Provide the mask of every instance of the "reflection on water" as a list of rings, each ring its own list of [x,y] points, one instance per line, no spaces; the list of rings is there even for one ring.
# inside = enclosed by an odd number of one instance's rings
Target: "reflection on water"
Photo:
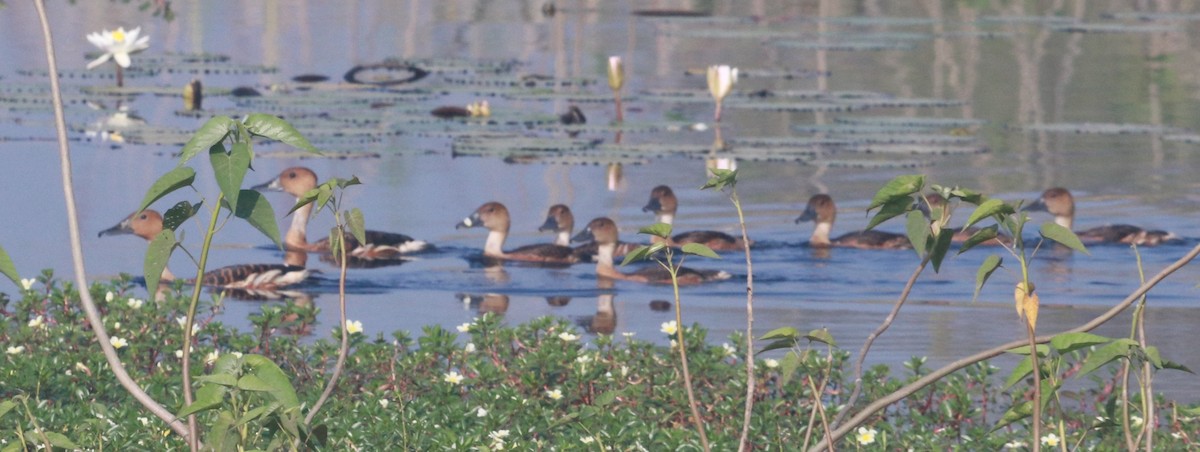
[[[839,200],[839,231],[862,229],[873,192],[894,175],[921,172],[938,184],[966,186],[1008,200],[1031,200],[1048,187],[1064,185],[1076,193],[1078,225],[1127,223],[1174,232],[1185,242],[1140,250],[1148,273],[1173,262],[1200,238],[1195,212],[1197,115],[1191,93],[1200,88],[1198,34],[1184,5],[1146,1],[1144,6],[1067,0],[1061,7],[1033,2],[834,2],[826,0],[717,3],[708,18],[631,17],[626,6],[585,2],[547,17],[534,5],[519,9],[496,1],[314,3],[284,1],[243,8],[197,1],[175,1],[178,18],[168,24],[124,5],[82,3],[58,8],[54,24],[67,92],[65,99],[85,230],[99,230],[133,209],[157,176],[174,167],[179,147],[210,113],[239,117],[254,110],[284,116],[335,158],[303,160],[283,145],[256,146],[258,180],[300,163],[327,177],[358,177],[366,184],[348,189],[346,202],[363,210],[368,226],[411,233],[439,247],[399,265],[351,264],[349,314],[372,332],[459,324],[485,312],[501,312],[513,324],[543,315],[567,316],[595,335],[628,332],[665,343],[658,326],[673,317],[671,289],[623,283],[603,287],[589,264],[552,269],[479,263],[480,234],[447,229],[464,212],[494,198],[512,210],[512,245],[546,241],[536,230],[547,207],[563,202],[583,218],[612,217],[627,238],[651,222],[639,209],[653,186],[674,186],[682,207],[674,220],[681,230],[709,229],[739,235],[726,195],[699,190],[708,167],[735,167],[754,251],[758,327],[828,328],[840,343],[852,347],[880,322],[918,261],[914,253],[805,247],[809,231],[792,223],[811,194],[830,193]],[[61,204],[52,132],[41,58],[30,4],[16,2],[0,13],[0,25],[13,38],[0,43],[0,78],[0,179],[24,196],[10,197],[0,221],[0,241],[26,276],[41,268],[69,269]],[[1017,337],[1022,331],[1011,306],[1012,270],[1001,268],[973,304],[975,270],[990,251],[977,250],[947,260],[940,273],[924,273],[900,317],[872,354],[877,361],[897,364],[911,355],[929,355],[933,366]],[[1139,279],[1133,252],[1125,246],[1095,246],[1086,255],[1045,247],[1033,264],[1045,332],[1065,329],[1091,318],[1132,291]],[[1189,333],[1200,317],[1194,306],[1200,272],[1188,267],[1150,294],[1149,333],[1164,355],[1196,369],[1200,360]],[[717,341],[743,325],[744,263],[735,253],[721,259],[687,263],[734,273],[734,280],[682,291],[685,324],[701,323]],[[123,92],[110,91],[111,73],[82,71],[89,45],[79,31],[139,25],[153,37],[153,48],[136,55]],[[210,266],[284,260],[254,229],[232,222],[219,233]],[[145,244],[87,239],[88,268],[96,278],[140,272]],[[422,64],[428,75],[390,88],[337,82],[352,67],[385,67],[389,58]],[[699,73],[712,64],[736,65],[744,75],[725,100],[722,126],[708,133],[690,125],[711,121],[713,104]],[[336,325],[336,263],[324,256],[308,262],[325,273],[300,289],[320,311],[320,324]],[[427,114],[435,107],[488,100],[492,115],[484,120],[439,120]],[[604,78],[608,55],[622,55],[626,73],[620,126]],[[195,78],[204,84],[203,114],[181,110],[182,87]],[[1200,382],[1163,374],[1170,396],[1196,398]],[[258,302],[227,304],[228,323],[245,327]],[[588,118],[566,133],[558,115],[574,105]],[[195,189],[214,194],[212,175],[201,169]],[[202,234],[188,222],[183,244],[193,250]],[[1126,335],[1127,317],[1105,327],[1101,334]],[[474,293],[461,310],[438,301]],[[181,191],[159,202],[165,207],[197,195]],[[230,57],[189,62],[183,56],[201,52]],[[408,78],[413,74],[380,71],[356,76]],[[191,262],[177,252],[171,264],[182,274]],[[329,81],[293,82],[300,73],[329,77]],[[234,88],[253,88],[257,97],[233,97]],[[332,220],[316,217],[313,230],[328,231]],[[288,202],[274,201],[281,221]]]

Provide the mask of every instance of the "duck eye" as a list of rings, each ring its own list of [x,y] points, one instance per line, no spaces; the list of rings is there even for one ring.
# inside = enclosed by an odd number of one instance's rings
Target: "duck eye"
[[[148,215],[143,213],[143,214],[139,216],[139,219],[144,220],[146,220],[148,216],[146,216]]]
[[[296,172],[292,171],[294,172],[289,172],[288,175],[289,178],[296,178],[297,176]]]

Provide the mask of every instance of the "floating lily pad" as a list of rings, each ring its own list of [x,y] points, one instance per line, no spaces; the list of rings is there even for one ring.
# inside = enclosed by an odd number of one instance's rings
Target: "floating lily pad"
[[[123,87],[109,86],[84,86],[79,89],[85,94],[115,96],[126,96],[142,94],[148,95],[182,97],[183,95],[183,87],[163,86],[127,86]],[[231,90],[227,88],[213,87],[206,87],[204,90],[204,95],[209,97],[230,95]]]
[[[1193,134],[1189,133],[1187,134],[1169,134],[1162,137],[1163,140],[1173,142],[1192,144],[1200,144],[1200,134]]]
[[[813,22],[822,22],[834,24],[871,26],[894,26],[898,27],[909,26],[934,25],[937,21],[931,18],[913,17],[889,17],[867,16],[844,16],[840,17],[820,17],[808,18]]]
[[[850,51],[881,51],[900,50],[905,51],[915,49],[916,45],[911,42],[905,41],[879,40],[858,40],[852,41],[830,40],[826,41],[818,40],[778,40],[771,43],[779,47],[809,50]]]
[[[824,72],[811,70],[799,69],[769,68],[753,68],[739,67],[738,70],[739,79],[778,78],[787,80],[798,79],[808,79],[817,77],[828,76],[829,72]],[[707,77],[707,68],[688,68],[683,75],[688,76]]]
[[[529,151],[560,152],[576,151],[595,148],[597,142],[592,140],[580,140],[565,138],[546,138],[509,135],[499,135],[497,136],[479,136],[456,139],[451,145],[452,155],[497,155],[506,156],[516,153],[528,153]]]
[[[798,133],[821,134],[826,134],[835,136],[846,135],[854,136],[858,135],[881,134],[910,134],[918,131],[911,126],[897,125],[865,124],[851,124],[837,123],[830,124],[793,125],[792,130]]]
[[[839,117],[834,119],[836,123],[859,125],[872,125],[895,126],[919,128],[961,128],[979,126],[985,123],[983,119],[961,118],[914,117],[900,116],[857,116],[855,117]]]
[[[1078,21],[1073,17],[1063,16],[1023,16],[1013,15],[1011,16],[988,16],[980,17],[977,22],[983,24],[1055,24],[1074,23]]]
[[[688,27],[675,30],[666,30],[661,34],[681,37],[698,38],[735,39],[753,39],[757,40],[798,38],[803,34],[794,30],[766,29],[712,29],[708,27]]]
[[[1136,25],[1113,23],[1076,23],[1072,24],[1054,24],[1050,25],[1050,29],[1057,32],[1080,33],[1162,33],[1179,32],[1184,30],[1176,26],[1161,24],[1140,24]]]
[[[808,165],[835,168],[852,168],[875,169],[902,168],[915,168],[932,166],[933,162],[926,161],[893,159],[879,160],[830,159],[820,158],[808,161]]]
[[[531,101],[544,102],[565,101],[571,103],[612,103],[614,100],[612,93],[591,93],[569,92],[556,93],[552,92],[532,92],[528,90],[518,91],[514,90],[506,93],[491,93],[510,100],[519,101]],[[635,102],[639,99],[635,96],[623,96],[624,102]]]
[[[541,164],[564,165],[599,165],[616,164],[639,165],[644,164],[649,160],[642,158],[605,155],[601,153],[574,153],[559,155],[548,154],[544,153],[523,155],[518,153],[504,158],[505,163],[520,164]]]
[[[392,86],[412,83],[420,80],[429,75],[428,71],[416,65],[394,61],[384,61],[386,62],[354,66],[342,77],[347,83],[380,86]]]
[[[727,140],[727,144],[739,149],[751,147],[760,147],[764,148],[779,147],[807,147],[814,148],[820,146],[843,146],[855,143],[852,139],[844,138],[823,137],[819,138],[815,137],[740,137],[733,139]]]
[[[1121,11],[1123,12],[1102,13],[1101,18],[1123,20],[1152,21],[1175,22],[1183,22],[1200,21],[1200,14],[1195,13],[1173,12],[1152,12],[1130,11]]]
[[[867,107],[846,103],[822,102],[779,102],[757,101],[727,101],[725,108],[732,109],[766,111],[789,112],[844,112],[862,109]]]
[[[865,143],[837,148],[838,151],[875,154],[896,154],[919,155],[963,155],[978,154],[987,152],[987,148],[982,145],[958,145],[924,144],[917,143],[907,144],[873,143]]]
[[[1165,126],[1144,124],[1110,123],[1047,123],[1045,124],[1034,124],[1015,126],[1013,128],[1030,132],[1070,133],[1081,134],[1120,135],[1133,134],[1159,134],[1178,133],[1179,129]]]
[[[963,105],[964,101],[949,99],[915,98],[888,98],[880,97],[876,98],[836,99],[834,102],[848,106],[852,109],[869,108],[938,108],[957,107]]]
[[[632,15],[636,16],[660,18],[701,17],[707,17],[712,15],[710,11],[672,9],[640,9],[632,11]]]
[[[376,152],[362,151],[334,151],[324,150],[319,154],[315,154],[310,152],[291,149],[289,150],[278,150],[256,151],[256,158],[299,159],[297,160],[314,159],[334,159],[338,160],[361,159],[374,159],[381,158],[380,154]]]
[[[697,127],[697,123],[681,122],[656,122],[633,121],[620,124],[603,124],[561,125],[551,125],[539,128],[539,130],[555,133],[592,133],[611,134],[619,132],[626,133],[680,132],[699,130],[703,127]]]

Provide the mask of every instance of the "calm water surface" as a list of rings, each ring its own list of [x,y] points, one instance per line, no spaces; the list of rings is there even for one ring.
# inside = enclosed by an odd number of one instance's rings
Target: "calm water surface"
[[[608,55],[623,55],[629,72],[627,121],[710,121],[710,103],[638,102],[650,90],[684,90],[703,95],[704,80],[685,72],[720,62],[744,68],[722,130],[725,139],[797,136],[792,127],[833,124],[847,117],[888,116],[967,118],[985,121],[969,131],[988,152],[979,155],[900,155],[928,166],[913,169],[888,165],[888,156],[874,155],[875,166],[854,168],[786,161],[739,161],[742,194],[754,248],[757,329],[828,327],[842,346],[854,350],[886,314],[918,261],[913,252],[838,250],[823,255],[805,246],[812,225],[793,225],[809,195],[829,191],[840,203],[837,231],[860,229],[871,194],[892,176],[920,171],[939,184],[969,186],[1006,199],[1031,199],[1048,186],[1067,186],[1077,195],[1079,227],[1124,222],[1169,230],[1187,238],[1183,243],[1142,250],[1145,267],[1152,273],[1183,255],[1200,236],[1196,220],[1196,141],[1171,137],[1199,130],[1200,56],[1196,23],[1183,20],[1138,21],[1107,3],[1072,1],[1062,10],[971,9],[962,2],[854,2],[717,2],[712,20],[688,21],[634,18],[625,3],[560,2],[558,14],[547,17],[535,3],[409,0],[342,3],[283,1],[246,3],[175,1],[178,18],[169,23],[112,2],[83,2],[54,10],[55,37],[68,91],[78,100],[81,86],[110,86],[109,65],[80,77],[89,49],[84,33],[105,28],[142,26],[153,47],[138,57],[201,52],[230,56],[232,64],[273,66],[278,72],[198,75],[209,89],[287,84],[294,75],[314,73],[337,79],[354,65],[394,58],[518,59],[518,73],[598,79],[588,92],[607,95],[603,65]],[[734,231],[735,214],[726,196],[696,190],[705,180],[705,160],[673,156],[622,166],[621,178],[610,190],[607,165],[509,164],[496,157],[452,157],[449,138],[411,134],[387,135],[366,143],[329,142],[325,149],[378,154],[371,158],[327,159],[258,158],[248,183],[264,182],[286,167],[303,163],[323,177],[357,175],[367,184],[349,190],[349,203],[363,209],[371,228],[407,233],[439,245],[439,250],[399,266],[353,270],[349,317],[362,320],[368,333],[467,323],[483,311],[502,312],[512,324],[548,314],[569,318],[585,328],[636,333],[640,339],[664,340],[658,326],[674,313],[653,311],[651,301],[671,299],[670,288],[618,283],[614,291],[597,289],[591,265],[552,270],[517,266],[489,270],[472,263],[485,238],[483,229],[455,230],[452,226],[486,200],[502,201],[513,212],[510,246],[551,240],[536,230],[550,204],[567,203],[581,225],[594,216],[612,216],[628,241],[653,218],[641,210],[653,185],[671,184],[681,199],[677,228]],[[45,106],[14,102],[13,93],[42,85],[45,63],[31,5],[12,1],[0,13],[0,45],[0,101],[0,179],[7,195],[0,218],[0,241],[27,277],[46,267],[66,278],[70,260],[50,115]],[[949,259],[940,274],[924,273],[897,322],[874,348],[872,361],[896,364],[915,354],[929,356],[933,366],[1023,335],[1010,301],[1014,272],[1001,270],[972,304],[974,274],[986,251]],[[90,278],[140,272],[144,243],[131,237],[94,238],[132,211],[154,178],[175,165],[178,146],[123,144],[86,137],[85,131],[115,112],[114,98],[105,98],[103,111],[71,101],[72,151]],[[1128,247],[1108,245],[1084,254],[1044,253],[1033,266],[1042,302],[1041,331],[1056,331],[1085,322],[1128,295],[1139,283],[1135,258]],[[1150,338],[1169,358],[1200,369],[1194,331],[1199,273],[1193,266],[1178,273],[1151,293]],[[704,325],[715,342],[744,326],[744,259],[732,253],[719,261],[692,259],[691,266],[729,270],[735,280],[683,290],[686,321]],[[942,99],[951,106],[879,108],[853,113],[761,110],[732,107],[759,90],[867,91],[902,98]],[[279,260],[250,226],[232,221],[218,236],[212,266]],[[408,107],[426,110],[487,98],[496,112],[563,112],[566,100],[518,100],[458,90]],[[180,97],[143,94],[123,102],[150,125],[192,130],[204,119],[178,115]],[[1150,134],[1078,134],[1022,130],[1033,123],[1136,123],[1172,129]],[[309,263],[325,273],[310,290],[325,330],[336,323],[335,270],[314,256]],[[1078,33],[1053,28],[1047,14],[1059,21],[1167,27],[1167,32]],[[705,145],[714,139],[711,129],[702,132],[626,134],[625,142]],[[837,43],[849,34],[905,45],[891,50],[795,45],[785,41]],[[1164,373],[1168,396],[1200,400],[1200,380]],[[127,79],[128,86],[177,88],[195,75],[165,74]],[[223,321],[242,326],[262,302],[229,300]],[[611,103],[580,103],[591,125],[613,120]],[[225,95],[205,99],[209,110],[253,112]],[[186,227],[185,243],[195,249],[201,234],[195,225]],[[215,194],[210,175],[201,169],[197,189]],[[1126,335],[1126,315],[1100,333]],[[612,306],[616,325],[596,320],[597,311]],[[187,260],[178,254],[171,264],[177,274],[190,273]],[[790,71],[798,77],[753,76],[756,70]],[[332,223],[323,215],[309,229],[313,238]],[[284,194],[270,194],[279,213],[292,202]],[[162,209],[186,197],[182,191],[155,205]],[[484,302],[463,302],[464,294],[490,295]],[[660,8],[692,8],[685,2],[658,2]],[[610,134],[590,133],[582,138],[612,140]],[[1176,9],[1193,14],[1192,1]]]

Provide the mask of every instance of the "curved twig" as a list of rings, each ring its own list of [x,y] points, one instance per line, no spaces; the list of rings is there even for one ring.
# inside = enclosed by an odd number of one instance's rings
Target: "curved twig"
[[[909,384],[894,392],[871,403],[844,424],[837,427],[833,434],[835,442],[864,422],[871,416],[898,401],[956,371],[971,365],[997,356],[1013,348],[1019,347],[1027,344],[1027,340],[1022,339],[1009,342],[955,361]],[[1118,304],[1103,314],[1078,327],[1058,333],[1059,334],[1090,331],[1107,322],[1119,314],[1144,295],[1164,279],[1184,266],[1200,254],[1200,245],[1197,245],[1180,259],[1166,267]],[[1035,338],[1037,343],[1045,343],[1058,334]],[[823,439],[810,450],[819,450],[828,447]]]
[[[746,307],[747,317],[746,342],[746,365],[747,385],[743,424],[739,445],[739,452],[747,450],[749,433],[755,399],[756,380],[754,372],[755,366],[754,354],[753,313],[753,271],[749,239],[743,212],[735,187],[731,189],[731,199],[737,211],[743,240],[743,247],[745,255],[747,272],[746,288],[747,294],[747,303]]]
[[[52,36],[43,0],[33,0],[43,32],[54,111],[65,203],[67,212],[72,258],[76,283],[80,289],[79,294],[83,308],[109,365],[120,384],[140,403],[150,411],[169,425],[174,432],[187,439],[189,435],[187,426],[140,388],[127,372],[111,344],[100,314],[88,290],[77,210],[74,194],[72,170],[69,152],[61,91]]]

